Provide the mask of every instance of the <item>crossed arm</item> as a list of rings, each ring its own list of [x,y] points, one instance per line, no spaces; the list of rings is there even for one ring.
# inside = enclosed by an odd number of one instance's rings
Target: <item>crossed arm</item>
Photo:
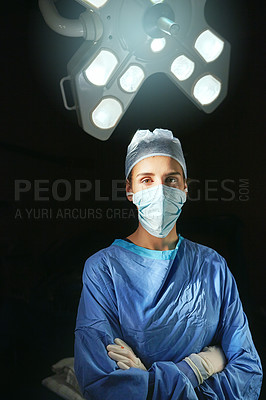
[[[75,334],[75,370],[81,390],[85,398],[92,400],[113,400],[120,398],[131,400],[161,399],[168,400],[183,400],[188,398],[192,400],[204,399],[221,400],[258,400],[262,379],[262,370],[260,361],[252,340],[247,320],[242,308],[235,283],[230,273],[226,270],[226,282],[219,322],[213,343],[219,343],[226,357],[227,363],[211,374],[211,369],[207,371],[209,375],[200,385],[199,374],[195,386],[187,373],[181,367],[180,363],[188,364],[185,360],[177,363],[170,361],[154,361],[148,371],[138,358],[126,344],[116,340],[114,345],[114,338],[123,337],[116,313],[116,299],[111,290],[111,281],[108,286],[98,283],[96,276],[87,276],[85,271],[83,291],[80,303]],[[192,357],[188,368],[192,368],[196,357]]]
[[[195,375],[192,375],[191,383],[195,386],[201,384],[207,379],[214,374],[222,371],[226,364],[225,356],[222,350],[219,346],[211,346],[203,348],[203,351],[197,354],[194,353],[187,357],[180,363],[178,363],[180,368],[185,373],[191,369]],[[138,368],[147,372],[147,369],[140,359],[134,353],[131,347],[126,344],[123,340],[117,338],[114,340],[115,344],[109,344],[106,348],[108,352],[108,355],[112,360],[116,361],[118,367],[123,370],[127,370],[131,368]],[[191,376],[190,372],[187,376]],[[184,360],[186,363],[184,366]]]

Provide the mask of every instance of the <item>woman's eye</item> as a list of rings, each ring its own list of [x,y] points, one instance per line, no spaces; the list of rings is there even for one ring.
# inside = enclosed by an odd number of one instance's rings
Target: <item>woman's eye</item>
[[[145,178],[143,179],[142,179],[141,183],[150,183],[151,181],[151,179],[149,178]]]
[[[168,177],[166,180],[166,184],[168,185],[175,186],[175,187],[179,186],[179,182],[177,178],[175,177]]]
[[[178,182],[176,178],[172,177],[168,177],[166,180],[166,182],[173,183],[177,183]]]

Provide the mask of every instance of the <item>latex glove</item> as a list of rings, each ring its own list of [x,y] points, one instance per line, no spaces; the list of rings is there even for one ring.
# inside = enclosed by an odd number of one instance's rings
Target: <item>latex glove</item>
[[[221,372],[225,367],[226,365],[226,359],[223,351],[221,347],[219,346],[210,346],[203,348],[203,349],[198,355],[204,359],[207,363],[212,365],[213,369],[213,374]]]
[[[194,372],[198,380],[199,384],[202,384],[204,380],[208,379],[212,375],[216,373],[220,372],[225,368],[226,364],[226,359],[222,349],[218,346],[210,346],[204,348],[201,352],[197,354],[193,353],[188,357],[184,359],[187,362]]]
[[[115,345],[111,344],[107,346],[108,356],[112,359],[117,362],[117,364],[120,369],[126,370],[132,367],[141,369],[147,371],[146,367],[144,365],[141,361],[134,353],[132,349],[122,340],[118,338],[114,339]]]

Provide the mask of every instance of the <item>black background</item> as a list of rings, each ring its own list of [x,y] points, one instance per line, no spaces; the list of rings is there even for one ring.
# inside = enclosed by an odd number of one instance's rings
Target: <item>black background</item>
[[[1,297],[0,311],[1,325],[1,362],[4,366],[3,381],[6,388],[5,399],[14,398],[18,395],[26,399],[54,397],[39,385],[42,379],[50,374],[50,366],[61,358],[73,356],[73,334],[76,309],[80,291],[81,272],[86,258],[97,250],[108,245],[116,238],[130,234],[137,225],[136,219],[124,217],[131,208],[124,196],[119,202],[112,197],[112,180],[124,180],[124,160],[127,146],[136,129],[169,128],[181,140],[187,163],[189,177],[193,180],[190,189],[191,200],[184,206],[179,226],[180,232],[186,237],[212,247],[225,256],[238,284],[241,298],[250,323],[255,343],[263,361],[265,357],[263,342],[266,321],[264,255],[265,197],[264,82],[263,36],[264,26],[262,2],[253,2],[245,0],[207,0],[206,17],[210,25],[232,44],[229,89],[227,97],[214,113],[207,115],[199,110],[162,74],[155,75],[145,82],[108,142],[100,142],[86,134],[77,124],[75,113],[66,111],[62,104],[59,86],[59,79],[67,74],[66,65],[83,40],[59,36],[48,28],[42,18],[35,1],[14,1],[4,5],[1,14],[1,42],[2,46],[1,69],[1,198],[1,273],[0,277]],[[95,210],[89,218],[55,218],[58,209],[101,209],[102,217],[98,218]],[[52,193],[52,186],[59,178],[71,183],[71,197],[66,201],[58,201]],[[58,7],[68,17],[77,17],[83,8],[73,0],[59,0]],[[75,183],[76,179],[88,179],[92,184],[92,190],[82,195],[80,201],[75,198]],[[33,187],[15,201],[15,180],[26,179]],[[35,180],[45,180],[48,200],[38,201],[34,192]],[[248,200],[242,202],[239,198],[242,179],[248,182]],[[51,218],[37,218],[41,209],[50,209]],[[99,183],[101,196],[108,200],[97,200],[94,189]],[[233,192],[226,191],[222,186],[226,179],[226,186]],[[34,209],[30,219],[26,210]],[[64,189],[61,185],[59,195],[64,196]]]

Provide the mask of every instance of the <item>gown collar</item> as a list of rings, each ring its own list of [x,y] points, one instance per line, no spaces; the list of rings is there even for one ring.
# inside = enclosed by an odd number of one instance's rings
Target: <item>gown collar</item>
[[[168,250],[163,250],[165,251],[147,249],[143,247],[136,245],[133,243],[126,240],[121,239],[117,239],[111,244],[113,245],[121,247],[134,253],[143,257],[151,258],[154,259],[169,260],[174,259],[183,240],[184,240],[182,236],[178,235],[179,239],[175,248],[176,249]]]

